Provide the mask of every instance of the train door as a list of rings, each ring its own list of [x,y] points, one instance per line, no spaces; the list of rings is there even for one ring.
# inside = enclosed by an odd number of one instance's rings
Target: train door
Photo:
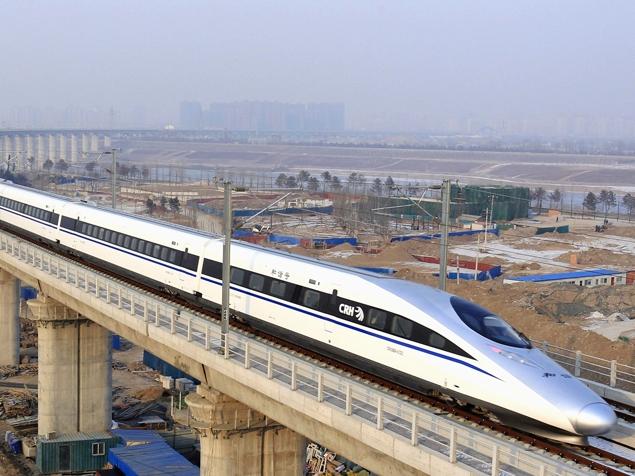
[[[337,332],[337,324],[331,319],[323,319],[323,329],[326,341],[332,344]],[[325,309],[330,310],[335,309],[337,305],[337,301],[338,291],[339,285],[335,284],[334,283],[332,293],[327,297],[325,296],[324,298],[328,299],[328,303],[325,303],[322,307]],[[329,314],[333,314],[333,312],[329,312]]]

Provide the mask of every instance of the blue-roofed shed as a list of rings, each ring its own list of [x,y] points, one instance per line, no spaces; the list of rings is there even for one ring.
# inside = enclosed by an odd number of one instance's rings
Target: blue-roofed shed
[[[199,468],[191,463],[167,444],[156,432],[137,430],[114,430],[113,434],[119,437],[126,446],[112,448],[108,453],[108,461],[126,476],[199,476]]]
[[[626,284],[626,272],[622,271],[606,269],[587,269],[583,270],[558,273],[506,277],[503,283],[516,283],[520,282],[541,283],[563,283],[591,287],[605,285],[619,285]]]

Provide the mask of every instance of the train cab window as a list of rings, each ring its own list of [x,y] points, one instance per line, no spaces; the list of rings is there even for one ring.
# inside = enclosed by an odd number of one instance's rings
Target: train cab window
[[[249,279],[249,283],[248,287],[253,290],[259,291],[263,291],[265,282],[265,277],[261,275],[256,273],[252,273]]]
[[[270,289],[270,294],[277,297],[285,299],[287,298],[288,294],[289,283],[283,281],[273,280],[272,279]]]
[[[315,309],[318,309],[320,304],[320,292],[309,289],[304,289],[301,302],[304,306]]]
[[[370,308],[368,314],[367,324],[371,327],[378,330],[385,330],[387,321],[387,313],[378,309]]]
[[[391,333],[397,336],[409,339],[411,337],[414,324],[413,322],[401,316],[395,315],[393,318],[391,326]]]
[[[245,277],[245,271],[241,269],[232,267],[231,270],[230,282],[234,284],[241,285],[243,285]]]
[[[502,319],[486,309],[478,305],[453,295],[450,300],[452,306],[459,317],[469,328],[481,335],[495,342],[514,347],[525,348],[531,348],[531,342],[523,335],[515,330],[512,326]]]

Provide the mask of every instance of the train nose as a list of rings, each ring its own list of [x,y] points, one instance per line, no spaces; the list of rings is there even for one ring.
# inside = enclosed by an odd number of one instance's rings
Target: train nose
[[[617,418],[614,412],[608,404],[604,403],[592,403],[583,407],[572,422],[575,429],[579,434],[590,436],[603,434],[609,431],[615,425]]]

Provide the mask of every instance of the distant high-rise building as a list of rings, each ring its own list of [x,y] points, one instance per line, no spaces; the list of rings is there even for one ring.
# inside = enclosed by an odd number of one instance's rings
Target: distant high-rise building
[[[305,129],[309,131],[340,131],[344,129],[344,105],[340,103],[318,103],[316,104],[308,104],[307,108]]]
[[[195,101],[183,101],[180,106],[180,113],[179,124],[182,129],[192,130],[203,129],[203,111],[200,103]]]
[[[299,104],[256,101],[241,101],[228,103],[212,103],[206,111],[199,110],[200,104],[192,102],[182,102],[181,107],[181,127],[185,129],[196,129],[200,128],[254,131],[322,131],[335,132],[345,130],[345,108],[343,103]],[[197,127],[200,116],[201,126]]]

